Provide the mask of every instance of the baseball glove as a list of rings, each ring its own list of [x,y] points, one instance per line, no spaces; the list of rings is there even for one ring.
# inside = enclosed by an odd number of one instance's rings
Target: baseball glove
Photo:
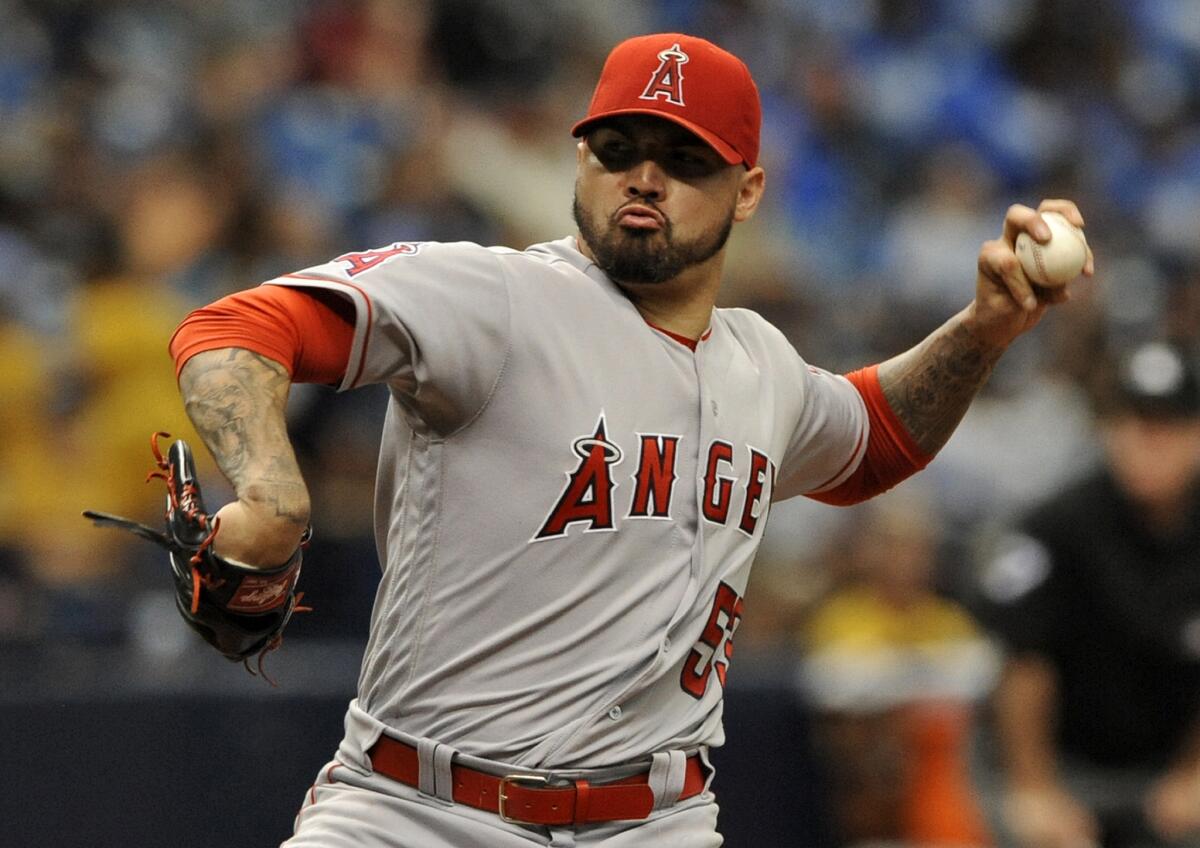
[[[129,519],[86,509],[83,514],[98,526],[112,526],[128,531],[167,549],[174,579],[177,608],[188,625],[230,660],[241,661],[252,675],[249,659],[257,657],[258,673],[274,684],[263,672],[263,658],[281,644],[283,631],[294,612],[309,611],[300,605],[302,594],[295,591],[301,568],[302,555],[312,531],[307,529],[299,547],[286,563],[272,568],[255,568],[225,559],[212,551],[212,544],[219,531],[220,520],[209,515],[203,503],[192,452],[185,440],[175,440],[164,459],[157,440],[170,434],[156,432],[150,440],[157,467],[146,479],[163,479],[167,486],[165,530],[161,532]]]

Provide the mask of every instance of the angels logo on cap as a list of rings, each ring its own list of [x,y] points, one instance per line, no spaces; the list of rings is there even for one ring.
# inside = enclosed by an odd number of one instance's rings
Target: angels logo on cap
[[[639,99],[653,100],[661,96],[668,102],[681,106],[685,105],[683,98],[682,87],[683,76],[682,65],[689,61],[689,56],[680,49],[677,41],[672,47],[658,53],[659,64]]]
[[[628,38],[613,49],[605,62],[586,116],[572,127],[573,136],[585,135],[599,120],[622,115],[647,114],[669,120],[696,134],[730,164],[743,164],[747,169],[755,166],[758,157],[761,116],[760,96],[748,68],[740,59],[705,39],[678,33],[662,33]],[[687,84],[686,100],[684,94],[685,67]]]

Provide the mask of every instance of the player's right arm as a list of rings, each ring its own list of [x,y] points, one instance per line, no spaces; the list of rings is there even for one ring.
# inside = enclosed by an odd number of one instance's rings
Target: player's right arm
[[[339,383],[345,371],[354,331],[353,307],[336,294],[315,291],[307,292],[267,286],[236,293],[190,314],[170,341],[186,412],[237,496],[217,512],[221,524],[213,545],[220,555],[250,565],[270,567],[286,561],[295,550],[309,521],[310,499],[286,429],[285,407],[292,382]]]
[[[170,342],[186,410],[211,453],[238,497],[217,512],[222,524],[213,544],[220,555],[251,565],[270,566],[287,561],[308,523],[310,499],[286,431],[285,409],[290,383],[317,383],[344,389],[380,382],[409,401],[407,411],[436,433],[450,433],[469,422],[491,397],[509,351],[509,300],[506,277],[493,252],[474,244],[398,243],[387,248],[344,255],[328,263],[229,296],[190,314]]]
[[[219,467],[233,486],[237,498],[216,512],[221,524],[214,546],[221,555],[250,565],[271,566],[287,561],[297,547],[309,521],[310,499],[286,430],[285,408],[291,382],[288,370],[280,363],[248,349],[232,347],[202,351],[190,357],[179,372],[179,386],[187,413]]]

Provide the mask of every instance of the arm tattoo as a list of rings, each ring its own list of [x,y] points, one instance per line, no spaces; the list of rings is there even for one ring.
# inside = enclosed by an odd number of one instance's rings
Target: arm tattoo
[[[290,383],[286,369],[280,364],[251,351],[238,347],[200,353],[188,360],[180,374],[180,388],[188,415],[222,471],[232,484],[239,498],[271,507],[277,516],[301,521],[307,494],[286,430],[285,409]]]
[[[879,374],[881,387],[888,402],[922,451],[931,456],[944,446],[961,420],[975,395],[986,382],[1003,350],[979,340],[957,315],[914,348],[881,364]]]

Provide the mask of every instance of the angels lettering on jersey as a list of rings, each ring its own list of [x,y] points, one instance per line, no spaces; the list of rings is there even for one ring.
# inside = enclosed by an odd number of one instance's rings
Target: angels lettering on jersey
[[[577,437],[571,446],[572,465],[565,473],[568,480],[531,541],[564,538],[575,524],[583,527],[583,532],[616,531],[622,521],[645,519],[671,520],[674,498],[691,496],[695,490],[690,481],[680,481],[676,469],[679,452],[686,449],[680,436],[662,433],[637,433],[637,444],[630,452],[609,438],[605,414],[601,413],[593,432]],[[702,487],[701,517],[709,524],[734,527],[751,537],[767,512],[775,477],[776,465],[765,453],[750,446],[739,446],[714,438],[701,452]],[[616,467],[624,462],[627,452],[638,459],[630,480],[617,474]],[[631,493],[618,505],[616,493],[625,481],[631,483]],[[736,468],[746,469],[743,477],[736,474]]]

